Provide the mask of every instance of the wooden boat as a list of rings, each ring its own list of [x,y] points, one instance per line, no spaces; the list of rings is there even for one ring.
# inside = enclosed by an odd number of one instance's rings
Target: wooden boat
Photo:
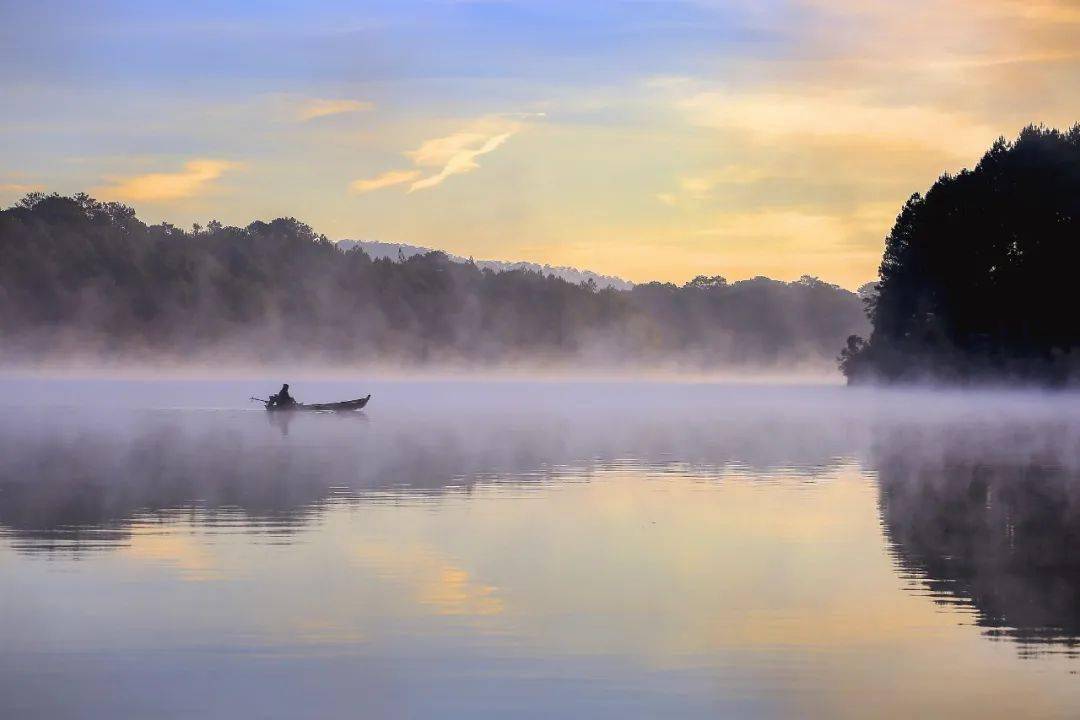
[[[363,398],[332,403],[322,403],[312,404],[294,403],[290,405],[278,406],[271,406],[267,401],[266,409],[271,412],[296,411],[353,411],[363,409],[371,398],[370,394]]]

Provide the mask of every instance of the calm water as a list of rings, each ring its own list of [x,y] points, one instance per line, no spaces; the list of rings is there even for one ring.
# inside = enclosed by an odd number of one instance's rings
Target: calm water
[[[293,383],[293,395],[312,402],[375,394],[366,414],[271,417],[245,398],[275,390],[274,382],[1,381],[0,444],[0,718],[73,718],[884,717],[1077,717],[1080,709],[1080,397],[868,392],[835,387],[548,383]]]

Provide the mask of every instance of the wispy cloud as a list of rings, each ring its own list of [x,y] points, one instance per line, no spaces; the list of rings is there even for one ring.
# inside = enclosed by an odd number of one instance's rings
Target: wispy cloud
[[[922,105],[885,105],[865,99],[856,93],[842,92],[811,94],[796,92],[742,93],[717,91],[695,93],[679,103],[690,121],[697,125],[742,131],[768,142],[803,137],[834,139],[862,138],[880,144],[904,144],[950,150],[967,156],[976,154],[987,147],[997,134],[994,129],[972,120],[959,113]]]
[[[1075,0],[1060,0],[1045,2],[1037,2],[1030,0],[1007,0],[1003,2],[987,3],[983,8],[982,12],[995,13],[1010,17],[1017,17],[1025,19],[1055,23],[1080,23],[1080,8],[1076,5]]]
[[[717,216],[711,225],[696,232],[696,236],[721,238],[731,242],[771,242],[779,244],[798,243],[809,237],[823,238],[835,238],[845,235],[846,229],[843,218],[805,210],[791,209],[724,213]]]
[[[409,182],[414,181],[423,174],[418,170],[391,170],[370,179],[361,179],[352,182],[349,187],[351,192],[361,194]]]
[[[349,185],[353,192],[365,192],[407,183],[409,193],[438,186],[451,176],[472,172],[480,167],[476,159],[494,151],[522,129],[521,115],[484,117],[475,121],[465,130],[449,135],[425,140],[417,149],[403,153],[417,169],[388,171],[370,179],[356,180]]]
[[[718,186],[748,184],[774,177],[776,176],[763,167],[740,165],[728,165],[703,175],[686,176],[679,178],[677,192],[660,193],[657,197],[664,204],[675,206],[686,200],[698,202],[710,199]]]
[[[349,99],[335,99],[311,98],[298,101],[295,113],[298,120],[305,122],[319,118],[335,115],[367,111],[375,107],[371,102]]]
[[[815,247],[817,252],[869,247],[877,249],[894,221],[897,209],[894,203],[867,202],[842,212],[831,212],[815,207],[791,207],[742,212],[726,212],[715,215],[709,224],[693,233],[696,237],[717,239],[729,246],[773,250],[798,248],[805,254]]]
[[[102,196],[132,201],[156,201],[180,199],[202,194],[211,187],[212,183],[228,171],[240,167],[240,163],[217,159],[194,159],[185,163],[182,170],[170,173],[153,173],[121,178],[109,178],[111,185],[95,188],[94,191]]]
[[[485,135],[481,133],[461,133],[427,141],[416,150],[405,154],[417,165],[423,167],[441,167],[439,172],[410,184],[409,192],[437,186],[453,175],[468,173],[480,167],[476,158],[494,151],[518,131],[515,129],[495,135]]]
[[[0,183],[0,192],[11,193],[26,193],[44,190],[44,185],[37,184],[15,183]]]

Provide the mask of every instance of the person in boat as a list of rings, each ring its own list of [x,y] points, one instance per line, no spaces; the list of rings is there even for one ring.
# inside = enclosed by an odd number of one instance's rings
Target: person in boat
[[[272,395],[271,394],[269,406],[272,407],[283,407],[296,404],[295,400],[289,393],[289,385],[284,383],[278,394]]]

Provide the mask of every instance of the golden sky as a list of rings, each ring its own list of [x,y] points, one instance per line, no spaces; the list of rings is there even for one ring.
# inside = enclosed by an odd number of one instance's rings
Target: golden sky
[[[29,190],[82,191],[132,204],[147,221],[246,223],[283,215],[297,216],[328,236],[416,244],[474,257],[573,265],[634,280],[685,281],[698,274],[793,279],[808,273],[853,289],[874,277],[885,235],[902,202],[944,173],[971,166],[997,136],[1013,136],[1028,122],[1067,127],[1080,119],[1080,1],[974,1],[878,3],[844,0],[632,2],[406,2],[229,3],[227,8],[108,2],[90,9],[67,3],[6,4],[0,10],[0,84],[0,203],[9,204]]]

